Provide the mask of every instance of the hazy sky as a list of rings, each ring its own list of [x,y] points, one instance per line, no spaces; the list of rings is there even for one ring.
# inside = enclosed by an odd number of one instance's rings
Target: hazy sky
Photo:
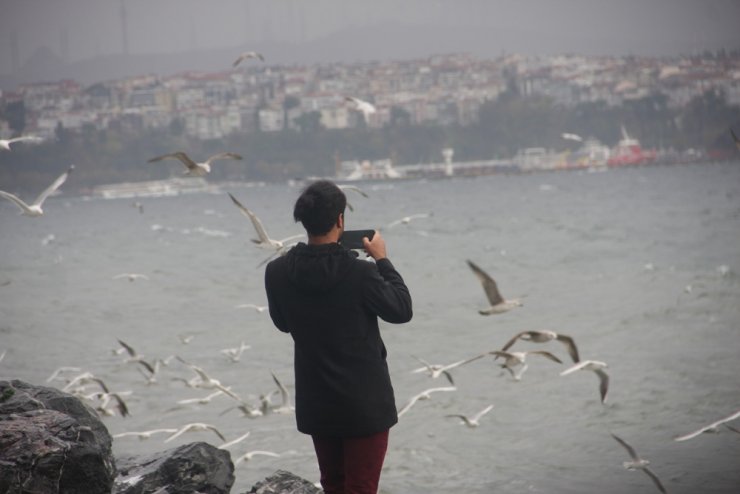
[[[102,55],[124,53],[123,18],[125,10],[128,52],[132,54],[169,53],[231,47],[249,48],[249,44],[275,42],[292,44],[312,42],[342,32],[350,36],[354,30],[360,34],[357,44],[370,44],[388,28],[428,27],[430,49],[485,54],[507,52],[638,54],[672,55],[722,47],[740,49],[740,0],[0,0],[0,74],[9,74],[21,67],[37,49],[45,45],[65,61],[79,61]],[[381,53],[373,53],[372,46],[358,46],[358,51],[382,58],[394,58],[393,50],[386,46]],[[461,36],[467,29],[480,34],[467,38]],[[479,33],[490,33],[490,42]]]

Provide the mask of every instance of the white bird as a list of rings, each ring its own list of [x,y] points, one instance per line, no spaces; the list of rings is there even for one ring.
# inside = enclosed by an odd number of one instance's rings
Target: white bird
[[[0,149],[11,151],[10,145],[17,142],[27,141],[34,142],[38,142],[44,139],[35,136],[20,136],[15,138],[7,139],[0,139]]]
[[[97,383],[105,393],[109,393],[108,386],[100,379],[96,377],[90,372],[85,372],[73,378],[62,390],[63,391],[68,392],[74,388],[78,388],[83,387],[89,384]]]
[[[497,350],[489,352],[489,353],[498,357],[504,358],[505,360],[501,367],[507,370],[515,380],[519,380],[528,367],[526,360],[527,355],[533,354],[537,355],[541,355],[557,363],[562,363],[562,361],[549,352],[545,351],[506,352]],[[516,373],[513,369],[518,366],[521,366],[520,370]]]
[[[391,228],[397,225],[402,224],[409,224],[412,220],[416,219],[432,217],[432,213],[420,213],[418,214],[414,214],[401,218],[397,220],[393,221],[387,225],[387,228]]]
[[[467,259],[467,263],[482,285],[490,305],[489,307],[478,311],[480,315],[487,315],[503,313],[515,308],[523,305],[519,299],[515,299],[507,300],[502,297],[499,291],[495,280],[484,271],[471,261]]]
[[[196,365],[190,363],[179,357],[178,360],[187,365],[197,374],[198,380],[193,382],[193,387],[208,389],[218,389],[237,401],[242,401],[240,397],[233,392],[230,388],[225,386],[218,380],[210,377],[203,369]]]
[[[178,151],[178,152],[171,153],[155,157],[148,160],[149,163],[156,162],[167,159],[178,159],[187,169],[184,175],[191,176],[196,176],[200,177],[205,175],[211,171],[211,162],[222,159],[227,159],[242,160],[242,156],[238,154],[229,152],[219,153],[208,158],[203,162],[194,162],[189,156],[183,152]]]
[[[278,387],[282,402],[280,406],[271,408],[274,413],[287,413],[291,412],[295,410],[295,408],[292,404],[290,394],[285,386],[281,382],[273,372],[271,372],[274,381]]]
[[[111,279],[128,279],[128,281],[133,282],[139,279],[149,280],[149,277],[147,275],[136,273],[121,273],[116,275]]]
[[[240,203],[233,195],[229,193],[229,196],[233,202],[247,218],[249,218],[259,238],[257,239],[252,239],[252,241],[260,247],[266,249],[272,249],[280,251],[285,248],[286,242],[304,236],[302,235],[296,235],[280,240],[276,240],[269,237],[259,218],[251,211]]]
[[[256,312],[261,313],[265,312],[268,308],[268,306],[259,305],[249,303],[245,304],[240,304],[234,307],[240,309],[249,308],[254,309]]]
[[[583,141],[582,137],[576,134],[572,133],[562,133],[561,136],[563,139],[576,141],[577,142],[581,142]]]
[[[187,399],[183,399],[176,402],[181,405],[194,404],[202,404],[204,405],[210,403],[212,399],[216,397],[224,394],[224,391],[218,390],[204,397],[195,398]]]
[[[519,333],[512,338],[502,347],[501,351],[506,351],[518,340],[528,341],[536,343],[545,343],[554,340],[556,340],[564,344],[568,352],[574,363],[578,363],[580,359],[576,345],[572,337],[547,330],[542,330],[540,331],[524,331]]]
[[[170,434],[177,432],[178,429],[172,428],[163,428],[161,429],[156,429],[147,431],[135,432],[125,432],[113,435],[112,438],[136,437],[140,440],[146,440],[151,438],[155,434],[167,433]]]
[[[609,377],[603,369],[607,368],[607,364],[600,361],[590,360],[586,360],[576,364],[560,373],[561,377],[579,370],[586,370],[593,371],[598,377],[600,381],[600,388],[601,402],[605,404],[609,383]]]
[[[244,351],[251,348],[251,346],[246,344],[243,340],[238,347],[224,349],[220,351],[223,354],[233,362],[238,362],[240,359]]]
[[[666,493],[666,491],[658,477],[647,466],[651,463],[647,460],[640,458],[631,446],[619,437],[612,433],[612,437],[625,448],[632,459],[632,461],[623,462],[624,468],[630,470],[640,470],[650,477],[653,482],[662,493]]]
[[[218,436],[223,442],[227,441],[220,431],[214,426],[209,424],[203,423],[191,423],[185,425],[178,430],[164,441],[166,443],[171,441],[175,439],[181,435],[187,432],[196,432],[211,431]]]
[[[461,423],[466,425],[467,427],[474,428],[480,426],[479,421],[481,417],[482,417],[493,409],[494,405],[490,405],[485,408],[476,414],[471,417],[465,415],[459,414],[449,414],[444,417],[455,417],[461,419]]]
[[[101,393],[94,393],[95,397],[102,401],[95,409],[104,416],[111,416],[115,415],[113,408],[108,407],[108,405],[113,399],[115,402],[115,410],[117,410],[119,415],[123,417],[130,415],[130,413],[126,404],[123,400],[121,396],[122,393],[113,393],[105,392]]]
[[[1,363],[4,358],[7,352],[7,350],[4,350],[0,356],[0,361]]]
[[[236,67],[243,61],[249,59],[258,59],[264,63],[264,56],[256,51],[247,51],[241,53],[236,60],[232,63],[232,67]]]
[[[11,201],[16,204],[24,215],[35,217],[43,215],[42,206],[45,200],[61,186],[67,179],[74,168],[74,165],[72,165],[61,175],[46,189],[29,205],[13,194],[0,190],[0,197],[3,197]]]
[[[444,387],[432,388],[425,390],[418,394],[412,397],[402,409],[398,411],[397,415],[399,418],[403,415],[417,402],[421,400],[426,400],[431,399],[431,394],[437,392],[446,392],[455,391],[458,389],[453,386],[451,387]]]
[[[245,402],[241,402],[240,404],[232,407],[228,408],[218,415],[223,415],[234,409],[237,409],[241,411],[244,417],[250,418],[254,418],[262,416],[265,414],[264,411],[257,408]]]
[[[449,364],[444,365],[440,364],[431,364],[425,360],[415,356],[412,356],[424,365],[424,367],[418,368],[411,371],[413,373],[427,372],[430,377],[435,379],[444,374],[452,386],[454,386],[454,381],[449,371],[455,368],[466,364],[481,358],[487,354],[482,354],[474,357],[462,360]]]
[[[708,425],[688,434],[674,438],[675,441],[685,441],[691,439],[700,435],[703,433],[712,432],[718,432],[718,427],[721,425],[736,419],[740,418],[740,409],[732,414],[726,417],[716,421]]]
[[[368,120],[370,114],[376,113],[377,109],[374,105],[368,102],[355,97],[345,96],[345,101],[350,103],[353,108],[354,109],[362,113],[366,121]]]
[[[178,337],[180,340],[182,344],[186,345],[190,343],[195,337],[195,335],[178,335]]]
[[[46,380],[46,382],[50,382],[58,378],[59,375],[65,372],[77,372],[81,371],[81,368],[75,367],[64,366],[57,368]]]
[[[246,433],[238,437],[231,441],[223,443],[222,445],[218,446],[218,449],[225,449],[238,443],[249,437],[251,431],[247,431]]]
[[[280,454],[269,451],[255,450],[246,453],[235,460],[233,464],[237,465],[242,462],[251,460],[255,456],[263,456],[280,457]]]

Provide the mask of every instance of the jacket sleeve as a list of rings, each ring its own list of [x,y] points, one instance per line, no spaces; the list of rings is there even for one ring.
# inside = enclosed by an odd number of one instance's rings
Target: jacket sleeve
[[[364,289],[366,304],[368,308],[386,322],[399,324],[410,321],[412,317],[412,303],[410,293],[401,276],[395,269],[390,260],[384,258],[377,261],[376,265],[377,269],[370,269],[369,279],[365,280]]]
[[[265,271],[265,288],[268,302],[269,314],[275,326],[281,331],[286,333],[290,332],[284,317],[277,302],[276,293],[276,288],[273,283],[274,277],[269,263]]]

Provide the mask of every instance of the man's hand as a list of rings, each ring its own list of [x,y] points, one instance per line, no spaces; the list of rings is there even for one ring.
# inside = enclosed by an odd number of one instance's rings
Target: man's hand
[[[363,237],[363,241],[364,249],[368,255],[377,261],[386,257],[387,257],[386,251],[386,247],[385,242],[379,231],[376,230],[373,236],[372,240],[370,240],[366,237]]]

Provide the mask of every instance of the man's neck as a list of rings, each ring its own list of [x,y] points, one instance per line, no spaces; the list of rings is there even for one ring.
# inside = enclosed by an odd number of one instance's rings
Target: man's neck
[[[338,229],[333,229],[326,234],[322,235],[308,235],[308,245],[321,245],[325,244],[336,243],[339,241],[340,233]]]

